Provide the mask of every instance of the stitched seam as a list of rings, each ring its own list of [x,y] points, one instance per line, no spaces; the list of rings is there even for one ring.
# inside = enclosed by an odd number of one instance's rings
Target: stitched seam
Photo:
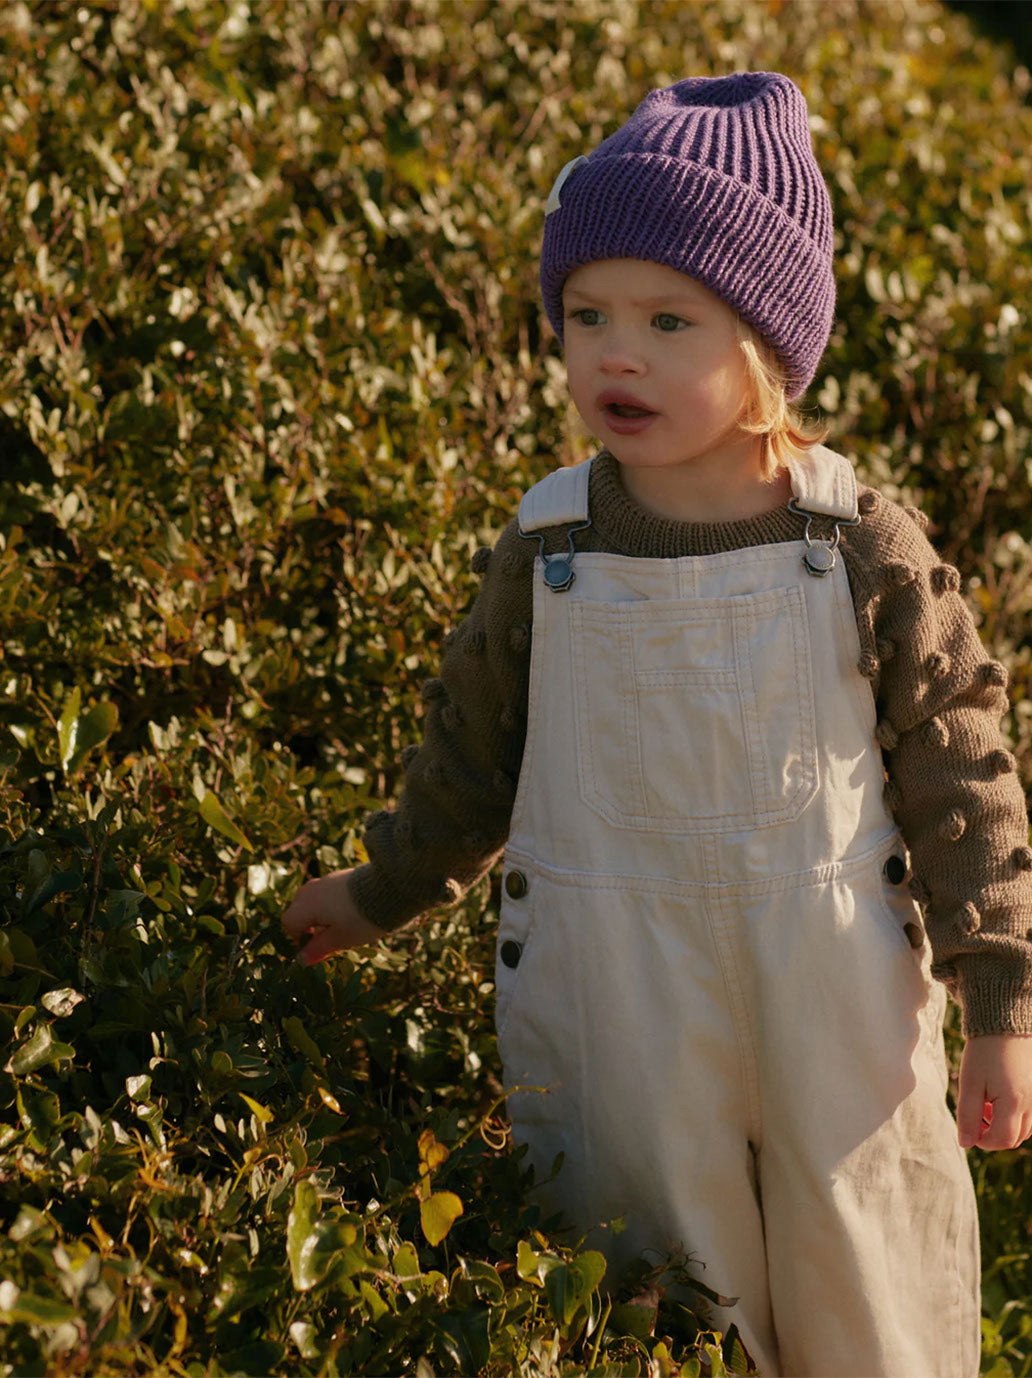
[[[541,704],[540,683],[542,655],[539,624],[543,619],[543,576],[544,562],[540,555],[535,555],[533,568],[532,622],[530,632],[530,666],[528,678],[528,724],[516,794],[510,819],[509,834],[518,833],[522,826],[531,769],[540,729]]]
[[[797,586],[795,593],[795,615],[790,618],[793,643],[794,682],[797,706],[796,721],[798,754],[800,763],[799,782],[795,791],[786,802],[786,808],[794,811],[789,817],[795,817],[803,805],[813,797],[818,783],[817,748],[815,733],[816,718],[813,691],[812,663],[805,596]],[[795,807],[801,795],[805,795],[799,808]]]
[[[513,858],[520,857],[525,864],[559,884],[597,889],[635,890],[688,898],[702,898],[720,891],[730,896],[748,897],[823,886],[838,880],[848,880],[868,869],[874,857],[882,862],[899,848],[899,830],[893,825],[877,843],[852,857],[822,864],[817,867],[753,881],[693,881],[616,872],[592,872],[557,866],[543,861],[528,849],[516,847],[510,849]]]
[[[800,621],[806,617],[805,601],[797,583],[779,589],[696,600],[687,616],[681,600],[577,600],[573,605],[575,613],[574,651],[579,682],[586,684],[585,637],[588,627],[604,632],[616,625],[625,650],[622,664],[631,664],[631,685],[644,676],[680,673],[667,671],[637,671],[634,659],[633,618],[650,623],[672,623],[687,628],[714,622],[726,623],[729,607],[732,614],[735,671],[697,671],[693,674],[733,674],[737,687],[750,775],[751,808],[714,812],[701,817],[650,811],[645,790],[640,722],[633,686],[628,692],[626,676],[621,676],[620,713],[624,741],[633,757],[629,763],[636,775],[640,812],[622,809],[601,790],[591,726],[582,704],[577,709],[577,738],[584,755],[586,770],[578,769],[582,801],[606,821],[630,831],[656,831],[664,827],[683,832],[730,831],[748,825],[768,826],[793,819],[801,809],[793,807],[804,790],[807,803],[816,787],[816,747],[812,742],[799,787],[789,799],[774,807],[771,799],[770,767],[764,750],[751,663],[741,645],[740,628],[743,620],[751,633],[754,612],[783,613],[787,597],[795,658],[796,726],[801,748],[806,730],[799,653]]]
[[[735,610],[732,632],[734,640],[738,696],[747,761],[753,820],[760,825],[768,825],[773,815],[769,798],[769,772],[759,719],[755,682],[753,675],[754,666],[748,650],[753,643],[755,623],[749,604]]]
[[[731,930],[731,916],[723,912],[721,897],[714,897],[716,902],[706,905],[712,936],[724,982],[731,1020],[735,1031],[751,1134],[762,1142],[762,1109],[756,1053],[749,1020],[749,1009],[741,983],[739,970],[734,959],[735,938]]]
[[[621,676],[620,693],[624,714],[625,742],[633,746],[634,758],[631,764],[636,774],[637,794],[644,817],[651,820],[645,786],[639,705],[635,687],[637,669],[635,657],[635,643],[630,618],[624,617],[622,632],[627,657],[622,659],[622,664],[630,666],[630,679],[625,674]]]

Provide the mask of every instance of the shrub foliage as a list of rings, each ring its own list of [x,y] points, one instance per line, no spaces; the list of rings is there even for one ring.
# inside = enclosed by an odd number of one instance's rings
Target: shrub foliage
[[[619,1283],[541,1207],[507,1132],[490,1014],[497,876],[364,959],[301,968],[278,920],[302,876],[360,860],[363,816],[397,794],[402,747],[420,737],[420,686],[475,593],[468,558],[499,532],[525,485],[592,447],[567,401],[560,354],[536,298],[542,208],[558,167],[618,127],[646,91],[688,74],[777,67],[804,88],[837,216],[838,322],[811,396],[863,478],[925,507],[945,558],[958,564],[987,648],[1010,669],[1013,710],[1004,723],[1030,784],[1030,299],[1030,73],[936,3],[560,0],[344,4],[331,0],[101,0],[4,8],[0,287],[0,912],[0,1374],[714,1373],[750,1367],[722,1303],[687,1259],[651,1260]],[[985,1373],[1032,1374],[1029,1158],[1019,1152],[971,1157],[983,1211]]]

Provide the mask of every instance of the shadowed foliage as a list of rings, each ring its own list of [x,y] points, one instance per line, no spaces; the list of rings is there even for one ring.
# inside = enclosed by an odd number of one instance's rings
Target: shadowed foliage
[[[359,861],[365,814],[397,797],[403,748],[421,737],[421,684],[476,592],[470,560],[508,521],[525,486],[593,449],[565,393],[561,355],[537,299],[542,208],[558,168],[618,127],[648,90],[688,75],[778,68],[801,85],[836,209],[838,309],[829,349],[806,401],[835,423],[828,443],[852,457],[860,479],[926,509],[943,559],[956,565],[988,652],[1008,667],[1013,710],[1003,722],[1029,788],[1032,586],[1029,74],[939,3],[556,0],[343,4],[328,0],[113,0],[79,5],[8,4],[0,17],[4,102],[0,133],[0,1037],[0,1374],[716,1374],[749,1367],[704,1260],[654,1259],[620,1280],[543,1213],[506,1132],[491,1014],[498,875],[377,950],[305,970],[278,922],[302,877]],[[1026,1150],[970,1157],[983,1212],[985,1375],[1032,1374],[1031,1170]],[[956,1088],[957,1011],[946,1029]]]

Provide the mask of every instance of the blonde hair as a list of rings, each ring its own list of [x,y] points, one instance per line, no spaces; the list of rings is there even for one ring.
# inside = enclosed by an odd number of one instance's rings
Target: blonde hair
[[[738,342],[747,365],[746,393],[737,423],[740,429],[762,437],[761,474],[765,481],[771,481],[786,459],[824,442],[833,428],[827,422],[808,419],[787,397],[788,379],[786,369],[773,348],[747,321],[735,312],[735,325]]]

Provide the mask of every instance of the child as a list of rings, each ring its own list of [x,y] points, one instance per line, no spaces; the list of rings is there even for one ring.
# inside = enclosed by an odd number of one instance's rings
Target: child
[[[822,445],[787,405],[812,381],[829,336],[835,306],[831,200],[813,155],[804,96],[784,74],[749,71],[652,90],[617,133],[562,168],[546,207],[541,277],[545,309],[564,347],[572,398],[603,449],[531,486],[495,547],[473,557],[482,588],[467,619],[446,637],[440,676],[425,682],[426,738],[406,750],[407,783],[397,811],[373,814],[365,836],[370,862],[305,884],[283,919],[309,961],[369,941],[462,894],[504,852],[495,1010],[506,1084],[550,1087],[509,1096],[512,1126],[542,1178],[563,1151],[551,1198],[585,1231],[624,1216],[626,1230],[601,1242],[613,1263],[680,1244],[715,1290],[740,1299],[729,1312],[762,1374],[974,1378],[979,1364],[979,1246],[974,1191],[962,1146],[1013,1148],[1032,1134],[1032,858],[1023,793],[999,733],[1007,672],[986,656],[952,568],[926,540],[923,515],[857,483],[849,459]],[[948,988],[964,1009],[958,1132],[948,1108],[942,1023]]]

